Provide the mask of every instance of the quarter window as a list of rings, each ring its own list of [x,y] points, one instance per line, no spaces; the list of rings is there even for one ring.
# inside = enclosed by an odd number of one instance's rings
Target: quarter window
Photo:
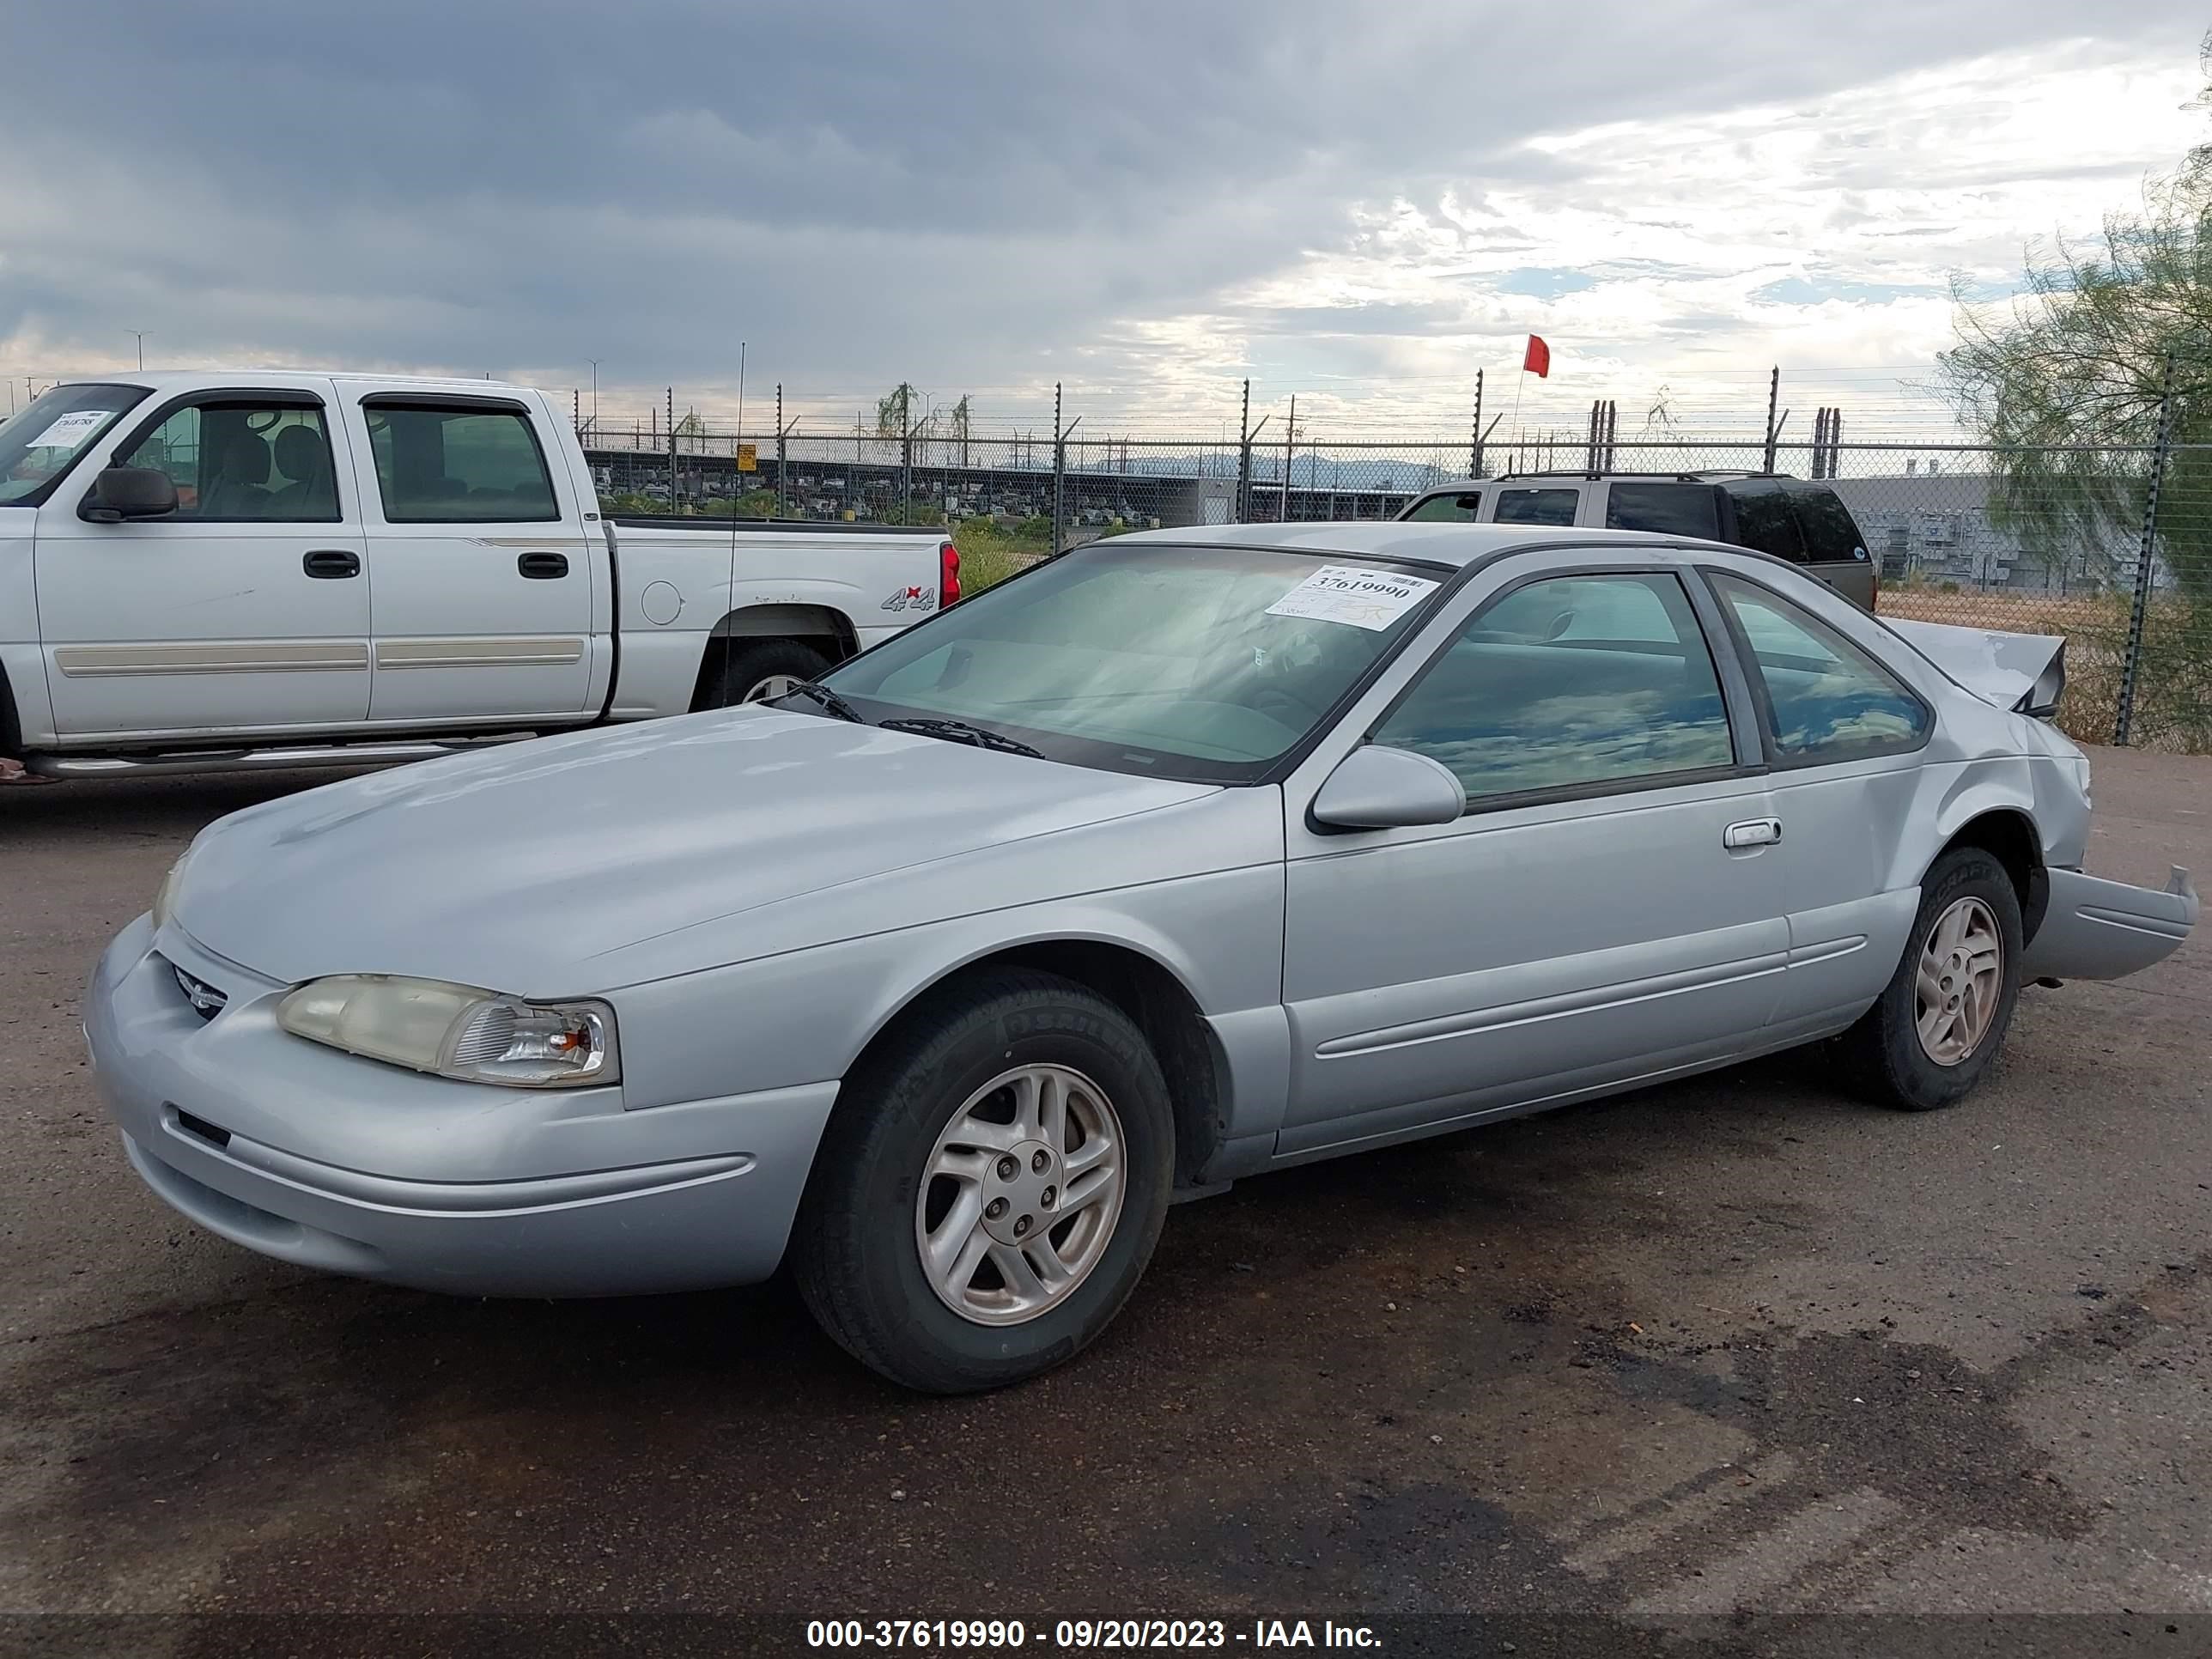
[[[335,522],[340,518],[332,453],[321,408],[211,400],[174,410],[138,442],[121,465],[163,471],[176,483],[179,505],[172,521]]]
[[[1478,611],[1447,652],[1430,665],[1373,734],[1372,741],[1430,755],[1455,773],[1471,802],[1537,792],[1634,781],[1729,767],[1735,757],[1727,715],[1710,649],[1680,580],[1670,574],[1570,576],[1522,586]]]
[[[1407,522],[1474,522],[1479,520],[1481,497],[1479,490],[1458,493],[1447,492],[1431,495],[1419,501],[1404,517]]]
[[[1577,520],[1580,491],[1572,488],[1502,489],[1498,493],[1495,520],[1499,523],[1571,526]]]
[[[1840,563],[1864,561],[1867,556],[1865,541],[1848,509],[1832,491],[1820,485],[1804,485],[1792,492],[1792,501],[1805,544],[1808,562],[1818,563]]]
[[[1925,739],[1930,717],[1927,708],[1872,656],[1807,611],[1757,585],[1716,570],[1709,574],[1715,588],[1741,631],[1753,659],[1771,738],[1781,757],[1807,763],[1848,760],[1913,750]]]
[[[1735,543],[1753,550],[1801,564],[1806,558],[1803,539],[1786,489],[1774,480],[1765,478],[1731,480],[1723,486],[1734,502],[1736,526]]]
[[[547,463],[525,415],[515,410],[377,403],[364,407],[385,518],[390,523],[533,522],[555,520],[559,517]]]

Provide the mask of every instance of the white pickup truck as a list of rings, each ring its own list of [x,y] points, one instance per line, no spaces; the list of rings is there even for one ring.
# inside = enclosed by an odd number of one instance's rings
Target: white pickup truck
[[[0,428],[0,754],[50,776],[413,759],[495,738],[661,716],[778,694],[958,598],[958,554],[941,532],[863,526],[605,518],[574,431],[538,391],[483,381],[253,371],[136,374],[53,386]]]

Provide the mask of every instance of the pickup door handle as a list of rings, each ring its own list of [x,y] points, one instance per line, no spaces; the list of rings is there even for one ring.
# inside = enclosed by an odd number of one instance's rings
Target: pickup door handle
[[[307,552],[301,562],[306,574],[310,578],[323,580],[347,579],[357,576],[362,568],[360,556],[349,550],[321,550]]]
[[[567,556],[557,552],[533,551],[521,554],[517,562],[519,572],[525,579],[539,580],[552,580],[564,577],[568,574],[569,565]]]
[[[1779,820],[1771,817],[1739,822],[1727,826],[1723,833],[1723,845],[1729,849],[1741,849],[1778,843],[1782,836],[1782,825]]]

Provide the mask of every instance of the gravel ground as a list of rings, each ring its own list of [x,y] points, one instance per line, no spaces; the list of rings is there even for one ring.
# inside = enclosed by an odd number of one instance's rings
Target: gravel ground
[[[2134,981],[2027,993],[1994,1079],[1957,1110],[1911,1117],[1840,1094],[1818,1053],[1262,1180],[1175,1212],[1151,1273],[1115,1329],[1073,1366],[1008,1395],[939,1402],[902,1395],[855,1367],[813,1331],[787,1288],[585,1304],[465,1302],[306,1274],[198,1233],[140,1188],[93,1097],[76,1027],[91,960],[205,821],[313,778],[148,781],[0,792],[0,1647],[50,1652],[803,1651],[808,1618],[1015,1618],[1044,1646],[1054,1619],[1145,1612],[1222,1621],[1225,1648],[1265,1646],[1268,1619],[1367,1621],[1394,1650],[1734,1650],[2204,1651],[2212,1626],[2212,946],[2202,940]],[[2157,884],[2174,861],[2212,875],[2212,761],[2100,751],[2093,872]],[[489,1626],[377,1619],[427,1613],[545,1620],[522,1647]],[[1743,1611],[1808,1617],[1780,1626],[1729,1622]]]

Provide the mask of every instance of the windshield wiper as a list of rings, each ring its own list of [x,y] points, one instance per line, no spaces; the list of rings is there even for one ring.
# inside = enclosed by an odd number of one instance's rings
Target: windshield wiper
[[[884,729],[912,732],[969,744],[975,747],[1044,759],[1043,752],[1029,744],[959,720],[937,717],[902,717],[884,720],[878,724]]]
[[[834,690],[817,683],[804,682],[794,685],[786,696],[807,696],[835,717],[854,723],[866,724],[865,720],[852,705]]]

